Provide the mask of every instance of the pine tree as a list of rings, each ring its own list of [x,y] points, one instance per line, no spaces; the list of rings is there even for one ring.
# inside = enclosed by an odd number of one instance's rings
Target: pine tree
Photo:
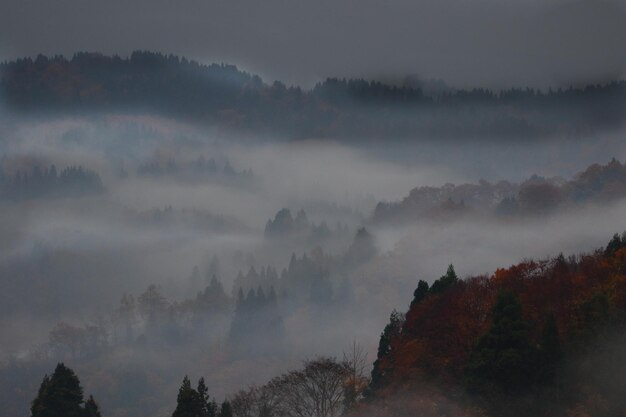
[[[429,291],[434,294],[441,293],[449,287],[457,282],[458,278],[453,265],[450,264],[445,275],[441,277],[433,283]]]
[[[605,250],[605,254],[610,255],[612,255],[618,250],[625,246],[626,246],[626,242],[624,239],[620,238],[620,235],[616,233],[608,244]]]
[[[427,296],[429,288],[428,283],[422,280],[420,280],[416,289],[414,292],[414,298],[411,303],[410,308],[412,308],[420,302]]]
[[[92,396],[90,395],[88,400],[85,402],[84,411],[84,417],[101,417],[100,410],[99,412],[99,407]]]
[[[556,376],[563,354],[560,344],[558,328],[553,314],[549,314],[543,327],[539,349],[538,374],[540,382],[551,384],[555,382]]]
[[[377,359],[375,360],[371,374],[370,392],[382,387],[385,374],[383,367],[384,360],[388,357],[391,352],[392,342],[400,333],[404,322],[404,315],[394,310],[390,316],[390,320],[384,329],[380,337],[377,355]]]
[[[177,407],[171,417],[197,417],[202,416],[204,409],[200,394],[196,390],[192,388],[189,378],[185,376],[179,391],[177,399]]]
[[[79,379],[73,371],[62,363],[58,363],[52,376],[44,376],[43,380],[40,386],[37,397],[33,400],[31,408],[31,417],[99,417],[100,415],[97,404],[91,395],[88,401],[83,405],[84,401],[83,392]]]
[[[208,410],[209,400],[208,389],[205,384],[205,381],[203,377],[201,377],[198,382],[197,390],[198,398],[202,408],[202,414],[198,417],[208,417]]]
[[[215,402],[210,400],[208,393],[208,389],[206,386],[204,378],[200,378],[198,382],[197,392],[199,401],[202,409],[202,413],[199,417],[216,417],[217,411],[217,406]]]
[[[501,389],[505,392],[521,390],[528,387],[534,378],[532,370],[534,369],[533,363],[536,353],[530,343],[527,324],[522,317],[522,307],[516,295],[510,292],[504,292],[499,295],[492,312],[493,320],[491,328],[482,336],[471,354],[466,368],[468,388],[472,391],[494,392]]]

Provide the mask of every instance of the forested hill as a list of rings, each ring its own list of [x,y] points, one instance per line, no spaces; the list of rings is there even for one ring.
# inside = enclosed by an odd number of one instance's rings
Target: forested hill
[[[410,415],[433,416],[618,416],[626,409],[626,395],[624,350],[626,346],[626,235],[614,236],[605,249],[574,257],[559,256],[545,261],[528,261],[496,271],[493,275],[459,279],[453,268],[430,286],[424,281],[419,282],[407,313],[393,313],[381,336],[377,359],[373,368],[368,402],[362,403],[359,416],[393,416]]]
[[[401,224],[423,220],[448,220],[471,214],[496,217],[502,219],[535,217],[554,214],[561,209],[578,207],[588,204],[606,204],[618,201],[626,196],[626,166],[614,158],[605,165],[595,163],[568,180],[559,177],[547,178],[534,175],[519,184],[503,181],[493,183],[482,180],[476,184],[445,185],[441,187],[415,187],[400,201],[378,203],[372,216],[371,222],[382,224]]]
[[[417,84],[408,82],[400,86],[359,79],[328,79],[309,90],[285,86],[282,82],[266,83],[257,76],[241,71],[234,66],[221,64],[205,65],[179,57],[149,52],[134,52],[129,58],[91,53],[77,53],[70,59],[61,56],[26,58],[0,64],[0,86],[2,96],[9,108],[30,114],[43,112],[76,113],[95,111],[146,112],[263,135],[279,135],[293,138],[304,137],[413,137],[417,135],[436,137],[530,137],[543,135],[572,134],[622,126],[626,117],[626,81],[617,81],[607,84],[543,92],[526,88],[496,92],[482,89],[466,90],[447,89],[437,94],[424,94]]]

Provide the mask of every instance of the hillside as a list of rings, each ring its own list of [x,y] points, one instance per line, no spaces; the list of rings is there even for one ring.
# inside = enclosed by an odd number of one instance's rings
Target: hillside
[[[430,287],[423,280],[419,284],[406,315],[395,312],[382,334],[367,401],[361,404],[356,415],[397,416],[401,415],[448,416],[474,415],[513,416],[618,416],[626,409],[624,385],[625,365],[623,356],[626,340],[626,235],[615,235],[605,249],[582,255],[537,261],[531,260],[506,268],[498,269],[493,275],[458,279],[453,268]]]
[[[291,138],[315,137],[372,138],[425,136],[447,138],[513,138],[571,134],[622,127],[626,108],[626,82],[621,81],[598,85],[544,92],[526,88],[518,88],[499,92],[482,89],[445,91],[427,95],[410,80],[401,85],[390,85],[371,80],[329,78],[307,91],[297,87],[289,87],[278,81],[268,84],[259,77],[242,71],[232,65],[218,64],[206,65],[175,56],[137,50],[128,58],[91,53],[78,53],[69,59],[62,56],[26,58],[0,64],[0,90],[8,108],[25,113],[83,114],[95,111],[154,113],[197,123],[213,125],[259,136],[278,135]]]
[[[535,216],[553,213],[558,209],[571,208],[578,205],[589,203],[602,204],[620,199],[626,196],[626,166],[613,158],[607,165],[593,164],[567,181],[560,178],[543,178],[535,175],[520,183],[513,183],[506,181],[495,182],[481,181],[477,184],[446,184],[440,187],[416,187],[409,192],[408,196],[397,202],[378,202],[372,217],[373,223],[399,224],[419,220],[456,217],[470,213],[501,217],[524,216]]]

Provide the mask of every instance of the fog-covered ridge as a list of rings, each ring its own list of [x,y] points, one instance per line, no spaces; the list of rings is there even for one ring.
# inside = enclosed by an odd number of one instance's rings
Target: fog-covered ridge
[[[410,78],[396,85],[373,80],[328,78],[307,91],[278,81],[266,83],[259,76],[240,71],[233,65],[218,64],[206,65],[175,56],[136,50],[128,58],[91,53],[77,53],[69,59],[62,56],[25,58],[0,64],[0,88],[7,107],[23,112],[41,112],[57,114],[69,111],[77,115],[93,111],[126,111],[157,114],[259,136],[277,135],[288,138],[339,137],[356,139],[389,137],[409,139],[419,135],[447,138],[462,136],[472,138],[533,138],[619,128],[624,124],[626,84],[619,80],[574,88],[542,91],[522,86],[502,91],[493,91],[482,88],[442,91],[427,96]]]

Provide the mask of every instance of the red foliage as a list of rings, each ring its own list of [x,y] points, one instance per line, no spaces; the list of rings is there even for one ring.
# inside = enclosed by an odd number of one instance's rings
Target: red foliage
[[[462,280],[440,294],[431,294],[408,310],[401,336],[393,342],[392,353],[381,364],[388,372],[389,389],[407,387],[427,381],[445,387],[462,386],[465,365],[472,350],[479,338],[491,325],[490,313],[498,293],[503,290],[516,292],[523,307],[524,318],[530,324],[531,338],[537,343],[545,320],[550,313],[554,315],[564,345],[576,337],[584,324],[581,320],[581,307],[595,295],[600,294],[607,296],[611,312],[622,312],[626,310],[626,247],[607,255],[602,251],[568,259],[561,256],[547,261],[528,261],[503,269],[499,269],[490,277],[479,276]]]

